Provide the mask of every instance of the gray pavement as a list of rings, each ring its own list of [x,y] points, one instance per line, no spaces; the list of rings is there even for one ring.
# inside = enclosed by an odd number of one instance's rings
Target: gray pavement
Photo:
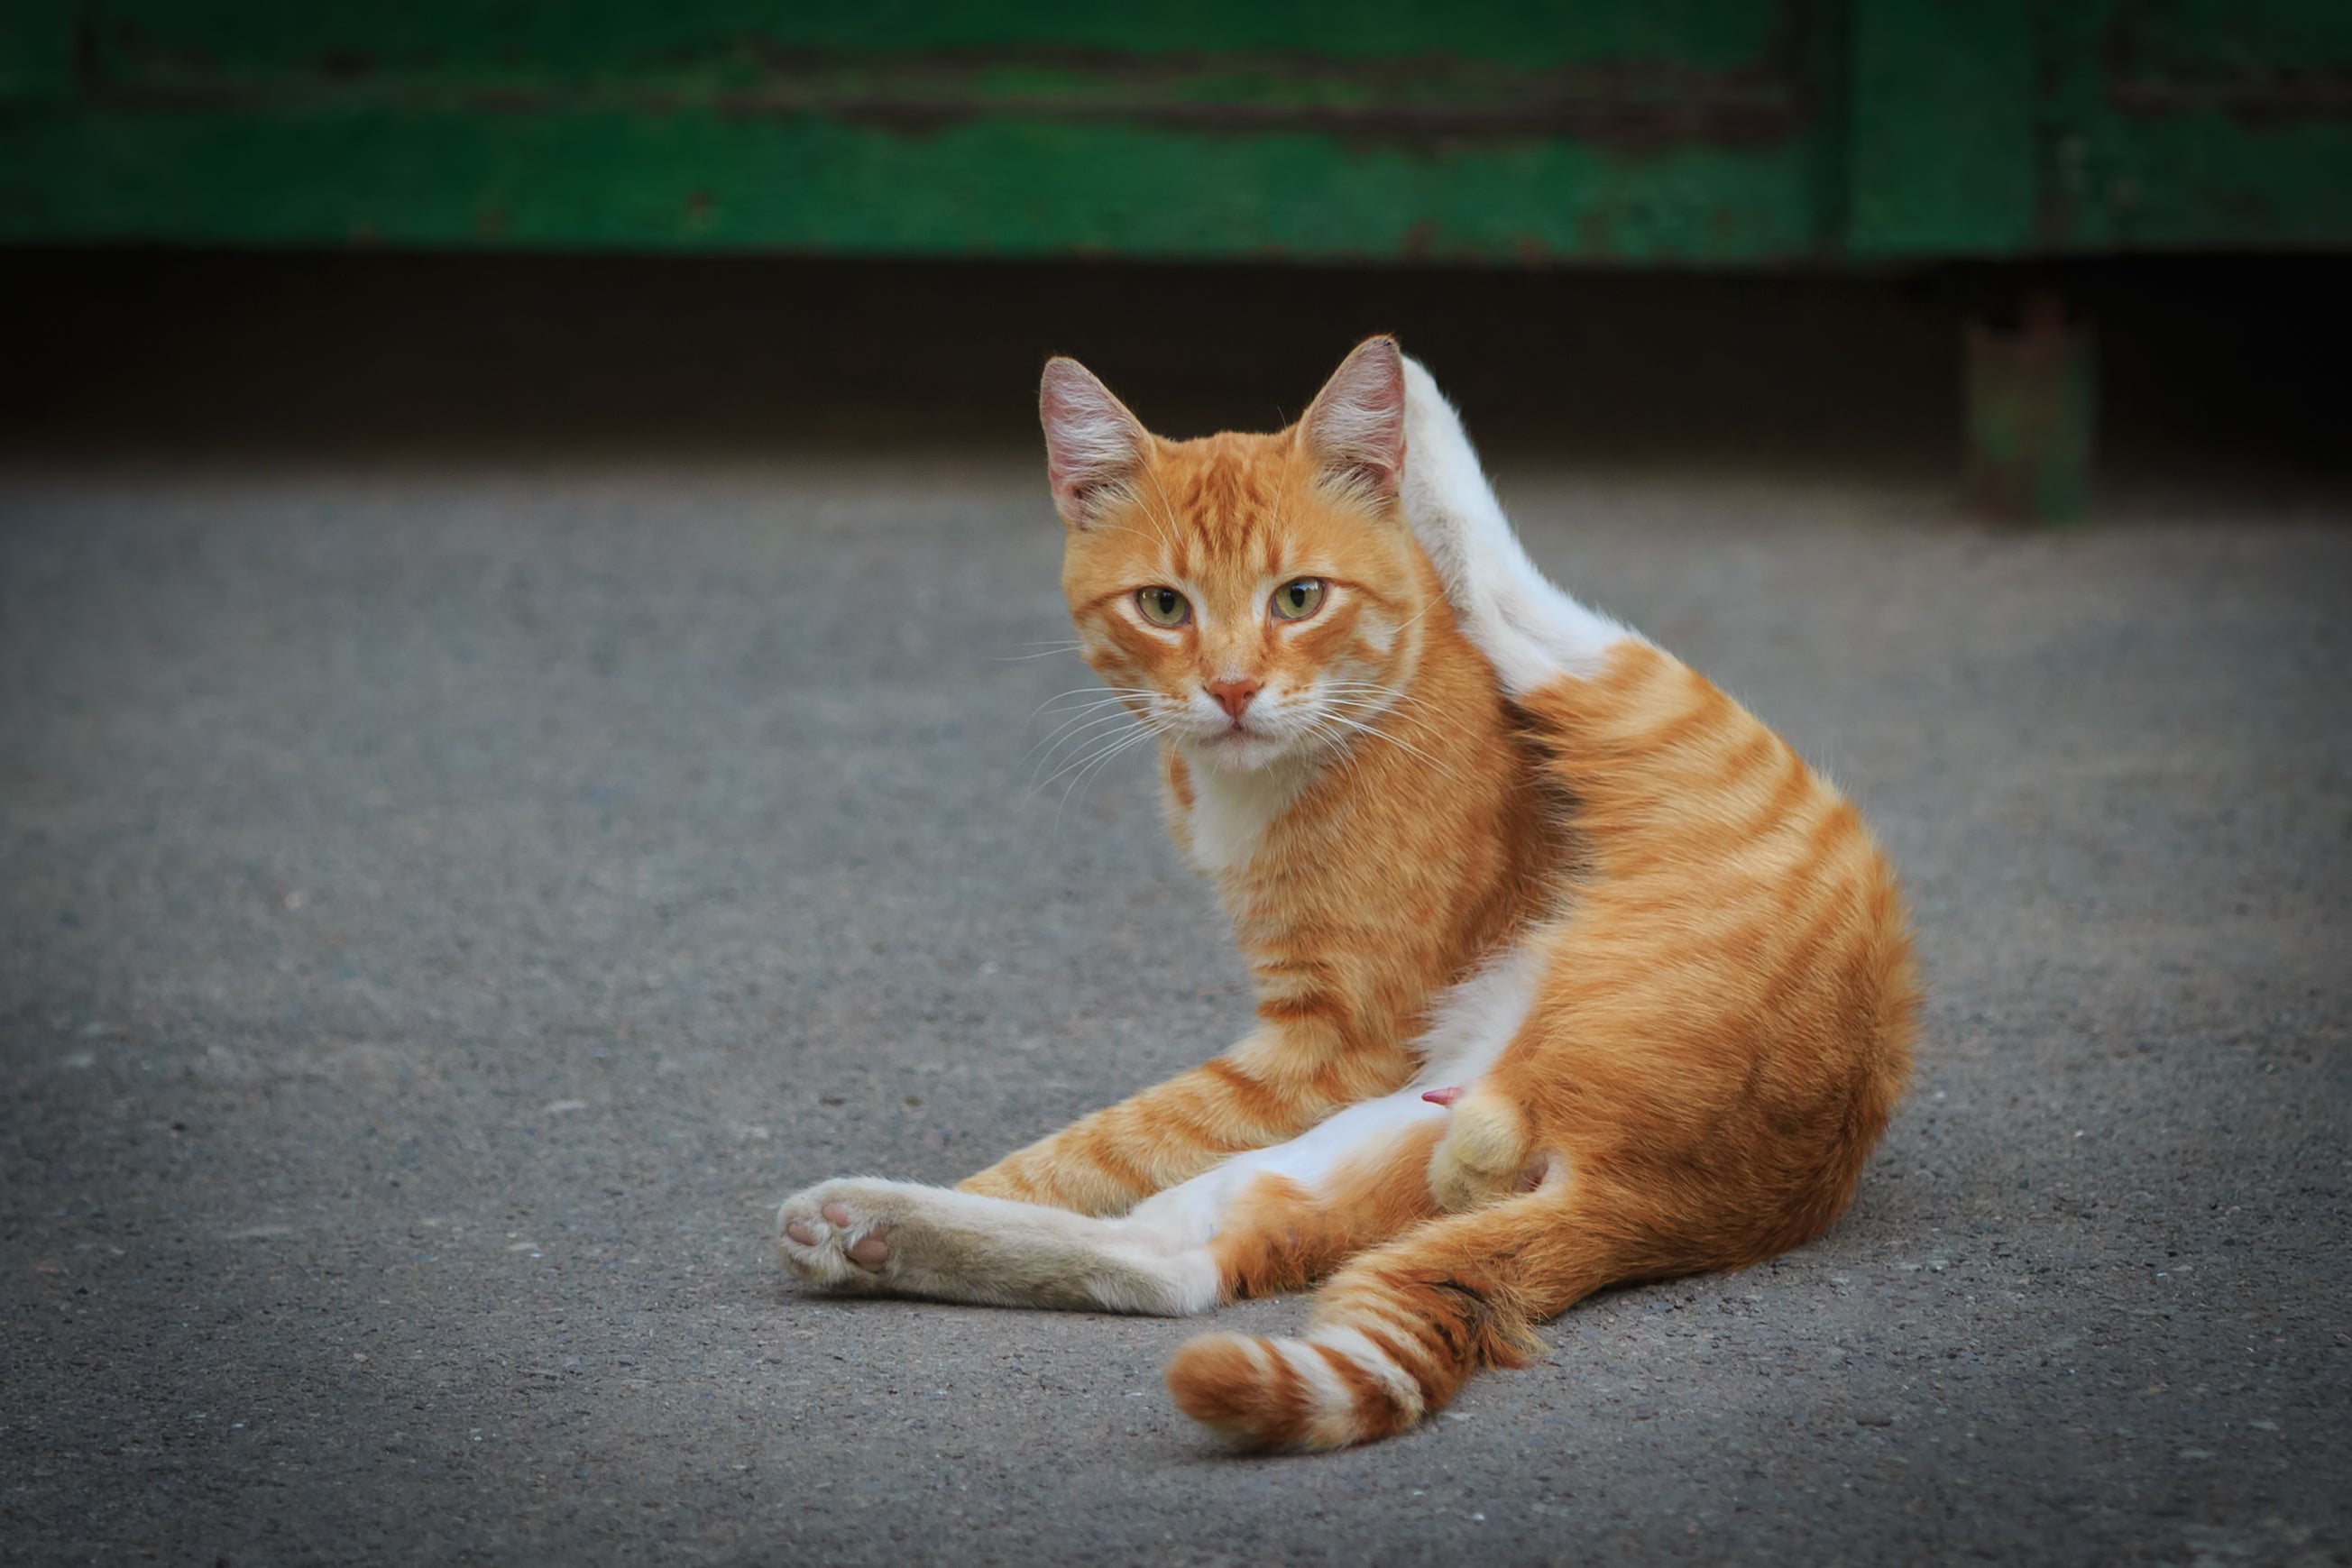
[[[2081,533],[1994,534],[1904,487],[1505,473],[1538,559],[1713,673],[1859,795],[1907,875],[1932,989],[1916,1084],[1847,1218],[1817,1245],[1751,1272],[1609,1293],[1548,1328],[1549,1363],[1475,1381],[1447,1416],[1402,1441],[1318,1459],[1234,1460],[1171,1410],[1158,1375],[1190,1323],[809,1299],[784,1284],[766,1239],[784,1191],[842,1172],[945,1179],[1226,1043],[1249,1011],[1212,901],[1162,840],[1148,768],[1132,758],[1075,793],[1024,794],[1031,709],[1087,676],[1066,654],[1043,481],[1028,454],[730,466],[13,472],[0,478],[0,1557],[12,1562],[1790,1562],[2344,1563],[2352,1548],[2352,1267],[2346,1251],[2352,1015],[2352,519],[2320,509],[2128,502]],[[1274,1330],[1304,1312],[1290,1300],[1232,1309],[1225,1324]]]

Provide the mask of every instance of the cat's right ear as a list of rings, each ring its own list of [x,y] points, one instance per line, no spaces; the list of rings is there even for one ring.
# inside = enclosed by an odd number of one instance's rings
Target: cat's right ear
[[[1123,490],[1139,471],[1149,451],[1150,435],[1140,423],[1099,380],[1075,360],[1055,356],[1045,367],[1040,392],[1040,415],[1047,449],[1049,479],[1057,512],[1070,528],[1084,528],[1099,515],[1102,505]]]

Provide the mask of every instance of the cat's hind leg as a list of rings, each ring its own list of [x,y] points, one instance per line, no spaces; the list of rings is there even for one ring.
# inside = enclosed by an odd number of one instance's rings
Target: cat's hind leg
[[[1437,1211],[1426,1176],[1430,1154],[1450,1120],[1445,1104],[1423,1097],[1444,1085],[1474,1082],[1517,1034],[1533,999],[1541,955],[1525,946],[1451,988],[1416,1046],[1425,1070],[1409,1088],[1348,1106],[1289,1142],[1233,1155],[1202,1175],[1155,1195],[1120,1218],[1097,1218],[1006,1197],[871,1178],[830,1181],[787,1198],[778,1222],[777,1250],[788,1271],[817,1289],[979,1302],[1177,1314],[1198,1312],[1230,1296],[1305,1287],[1363,1248],[1377,1245]]]
[[[779,1218],[779,1258],[795,1277],[822,1290],[986,1303],[1181,1315],[1200,1312],[1230,1297],[1305,1286],[1361,1249],[1433,1213],[1423,1171],[1443,1124],[1444,1112],[1409,1091],[1348,1108],[1287,1145],[1235,1156],[1207,1174],[1157,1196],[1121,1218],[1098,1218],[1038,1205],[905,1182],[855,1177],[823,1183],[788,1198]]]
[[[1076,1215],[1066,1210],[918,1184],[873,1178],[848,1178],[822,1183],[786,1200],[779,1218],[778,1251],[786,1270],[810,1286],[847,1293],[887,1294],[999,1305],[1050,1307],[1179,1315],[1204,1311],[1219,1300],[1216,1268],[1202,1248],[1164,1226]]]
[[[1557,1175],[1536,1190],[1466,1215],[1433,1219],[1349,1261],[1320,1291],[1305,1337],[1276,1339],[1213,1333],[1189,1341],[1171,1362],[1166,1379],[1179,1408],[1244,1448],[1315,1450],[1371,1441],[1406,1430],[1449,1402],[1467,1376],[1483,1365],[1516,1366],[1541,1352],[1530,1328],[1591,1291],[1639,1271],[1638,1250],[1610,1218],[1604,1199],[1590,1186]]]

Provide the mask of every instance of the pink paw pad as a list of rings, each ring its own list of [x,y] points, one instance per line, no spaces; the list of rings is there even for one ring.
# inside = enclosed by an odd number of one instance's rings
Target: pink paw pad
[[[877,1270],[889,1260],[890,1252],[886,1238],[890,1226],[877,1226],[873,1231],[844,1250],[850,1260],[870,1270]],[[854,1228],[856,1221],[845,1204],[835,1201],[824,1205],[822,1211],[828,1221],[845,1231]]]
[[[869,1271],[878,1271],[891,1255],[887,1237],[891,1226],[878,1225],[854,1244],[845,1248],[843,1253],[850,1261]],[[823,1205],[821,1211],[825,1220],[844,1234],[856,1228],[856,1218],[845,1205],[838,1200]],[[784,1225],[785,1237],[802,1247],[816,1246],[821,1239],[815,1228],[805,1221],[794,1220]]]

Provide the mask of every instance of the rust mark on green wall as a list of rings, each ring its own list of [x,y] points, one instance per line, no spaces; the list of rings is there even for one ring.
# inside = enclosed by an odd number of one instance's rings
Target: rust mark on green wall
[[[2227,37],[2185,37],[2190,30],[2165,0],[2127,0],[2111,17],[2100,41],[2100,60],[2108,100],[2119,113],[2146,120],[2217,111],[2245,131],[2262,131],[2311,123],[2352,124],[2352,58],[2282,60],[2262,58],[2262,52]]]
[[[1129,53],[1098,48],[1035,46],[879,52],[789,47],[756,35],[645,62],[643,69],[593,80],[481,66],[451,71],[419,57],[393,62],[361,47],[340,47],[289,68],[234,69],[184,46],[159,44],[130,23],[83,22],[79,87],[91,101],[116,108],[166,111],[383,110],[517,114],[595,110],[661,116],[698,110],[730,118],[821,116],[852,126],[920,137],[985,118],[1145,127],[1244,136],[1315,131],[1352,142],[1435,149],[1502,141],[1565,139],[1629,157],[1696,147],[1731,150],[1781,145],[1805,135],[1821,98],[1809,46],[1812,0],[1781,0],[1771,44],[1750,61],[1716,68],[1666,58],[1604,58],[1534,69],[1443,54],[1364,60],[1297,51]]]

